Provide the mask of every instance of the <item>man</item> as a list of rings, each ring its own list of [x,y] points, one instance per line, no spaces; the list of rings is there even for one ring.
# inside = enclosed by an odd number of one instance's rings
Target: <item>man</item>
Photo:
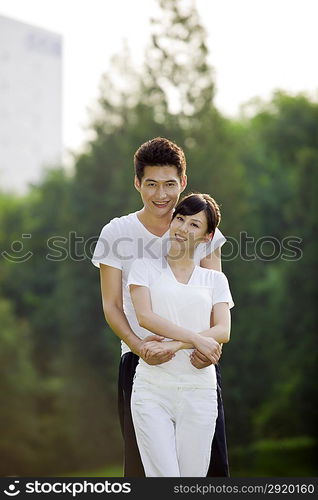
[[[133,379],[139,356],[149,364],[159,364],[169,361],[173,355],[169,348],[169,343],[141,328],[138,323],[127,286],[127,280],[130,268],[135,259],[144,257],[149,258],[157,258],[166,253],[169,242],[169,228],[173,211],[181,194],[187,185],[186,168],[186,161],[183,150],[173,142],[161,137],[157,137],[141,145],[134,155],[135,179],[135,186],[142,198],[143,208],[137,212],[114,219],[103,227],[92,258],[93,264],[100,268],[101,291],[104,314],[107,322],[116,335],[121,339],[122,354],[120,364],[118,386],[118,407],[121,426],[124,439],[124,477],[145,477],[137,445],[131,416],[130,401]],[[220,375],[218,363],[221,352],[221,346],[215,341],[214,361],[218,379],[218,417],[212,447],[211,461],[208,476],[229,476],[222,400],[220,386]],[[225,240],[221,232],[217,229],[212,240],[208,244],[203,243],[199,245],[195,254],[195,263],[204,267],[221,271],[220,249]],[[211,362],[195,349],[190,362],[198,369],[208,366]]]

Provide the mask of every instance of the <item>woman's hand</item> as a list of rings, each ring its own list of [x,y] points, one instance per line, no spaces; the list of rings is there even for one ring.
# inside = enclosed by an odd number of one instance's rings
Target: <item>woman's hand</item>
[[[196,349],[194,349],[190,356],[190,361],[193,366],[198,369],[206,368],[212,364],[214,364],[214,365],[218,363],[222,353],[222,344],[220,345],[221,349],[220,355],[218,355],[217,346],[214,356],[215,361],[211,362],[208,358],[199,351]]]
[[[196,334],[193,339],[193,343],[196,349],[201,353],[213,364],[217,364],[221,354],[221,345],[214,339],[210,337],[206,337],[199,334]]]

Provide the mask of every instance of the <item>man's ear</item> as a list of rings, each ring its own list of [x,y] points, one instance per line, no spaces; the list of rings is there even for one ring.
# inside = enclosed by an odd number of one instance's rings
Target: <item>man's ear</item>
[[[141,184],[137,176],[135,174],[134,179],[134,186],[138,192],[139,190],[140,192]]]
[[[187,185],[187,176],[185,175],[183,175],[181,179],[181,192],[183,192]]]

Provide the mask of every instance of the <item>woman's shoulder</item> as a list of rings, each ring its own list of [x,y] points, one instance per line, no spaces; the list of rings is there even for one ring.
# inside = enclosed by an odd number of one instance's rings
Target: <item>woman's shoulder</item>
[[[222,271],[218,271],[211,269],[206,268],[199,266],[198,265],[200,280],[207,286],[211,286],[211,284],[227,279],[225,275]]]
[[[142,257],[144,258],[139,258],[134,261],[134,264],[139,266],[143,266],[148,269],[152,269],[161,270],[163,269],[163,262],[161,258],[150,258]]]
[[[200,270],[201,273],[207,275],[216,277],[214,276],[218,276],[223,275],[225,274],[221,271],[217,271],[213,269],[209,269],[201,266],[197,266]]]

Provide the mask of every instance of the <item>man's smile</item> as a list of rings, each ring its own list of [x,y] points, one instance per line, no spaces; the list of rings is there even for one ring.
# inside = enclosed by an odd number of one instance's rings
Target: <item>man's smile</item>
[[[170,200],[163,202],[157,202],[153,201],[153,203],[156,207],[160,208],[164,208],[167,207],[170,202]]]

